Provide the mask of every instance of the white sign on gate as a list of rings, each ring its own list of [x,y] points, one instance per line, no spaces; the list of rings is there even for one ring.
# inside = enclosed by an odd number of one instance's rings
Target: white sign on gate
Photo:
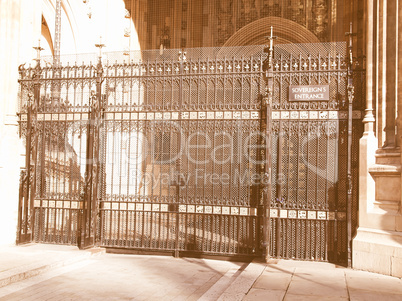
[[[328,101],[329,99],[329,85],[313,85],[295,86],[291,85],[290,87],[289,85],[289,101]]]

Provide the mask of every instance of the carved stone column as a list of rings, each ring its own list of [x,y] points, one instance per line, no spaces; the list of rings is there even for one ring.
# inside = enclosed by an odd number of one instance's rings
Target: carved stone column
[[[400,148],[402,143],[402,5],[400,2],[398,5],[398,64],[398,72],[397,89],[398,117],[398,138]],[[399,216],[396,220],[396,230],[402,233],[402,196],[401,194],[399,205]],[[401,182],[400,184],[401,186],[400,192],[402,193],[402,176],[400,176]],[[400,164],[402,167],[402,151],[400,150],[401,153]],[[400,264],[402,266],[402,259]]]
[[[395,108],[396,96],[396,87],[397,63],[396,59],[397,55],[397,30],[398,26],[397,21],[397,1],[387,1],[386,42],[386,126],[385,130],[386,134],[386,138],[384,147],[391,148],[397,146],[395,131],[396,107]]]
[[[375,29],[373,25],[376,21],[375,10],[375,0],[367,0],[366,29],[366,104],[365,115],[363,120],[364,126],[364,131],[363,136],[360,141],[359,152],[360,156],[359,161],[359,217],[359,226],[366,226],[366,216],[367,208],[370,207],[374,200],[374,196],[375,192],[374,188],[375,184],[373,179],[369,173],[369,167],[375,164],[375,153],[378,143],[374,133],[374,125],[375,119],[373,113],[373,105],[375,93],[375,89],[377,89],[375,77],[376,58],[373,44],[374,46],[377,43]]]
[[[402,145],[402,4],[400,3],[399,2],[398,13],[398,42],[397,40],[398,46],[398,61],[397,59],[398,64],[397,69],[398,67],[397,74],[397,101],[398,107],[397,105],[398,114],[397,123],[398,129],[397,134],[398,132],[398,137],[399,145]],[[402,163],[402,153],[401,155],[401,165]]]
[[[364,136],[374,135],[374,125],[375,119],[373,113],[374,89],[376,89],[374,73],[374,65],[375,67],[374,54],[375,46],[377,42],[374,35],[374,27],[369,24],[374,24],[375,20],[374,15],[374,0],[367,1],[366,40],[366,100],[366,106],[365,115],[363,120],[364,126]]]

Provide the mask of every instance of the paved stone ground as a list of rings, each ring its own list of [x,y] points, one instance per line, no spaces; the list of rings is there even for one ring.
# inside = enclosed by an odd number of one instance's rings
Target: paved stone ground
[[[332,264],[323,263],[292,261],[279,260],[277,264],[268,264],[261,275],[256,281],[243,300],[355,300],[372,300],[376,301],[391,300],[402,300],[402,280],[398,278],[338,267]]]
[[[333,264],[295,261],[275,260],[268,264],[231,262],[214,260],[157,256],[105,254],[97,256],[84,256],[80,254],[97,253],[93,251],[79,251],[73,247],[38,245],[32,245],[24,248],[18,247],[0,248],[0,274],[25,267],[29,268],[33,261],[41,263],[58,260],[64,264],[55,264],[38,275],[6,285],[0,289],[0,300],[275,300],[402,300],[402,279],[338,267]]]
[[[217,282],[224,275],[228,272],[235,272],[246,264],[221,261],[183,258],[177,259],[172,257],[158,256],[147,256],[125,255],[106,254],[97,258],[89,259],[67,266],[56,269],[34,278],[15,283],[0,289],[0,300],[132,300],[172,300],[176,299],[187,300],[197,300]]]
[[[91,249],[83,251],[73,246],[68,246],[36,244],[26,244],[28,245],[14,246],[0,246],[0,288],[14,282],[38,275],[48,270],[53,268],[71,264],[91,257],[94,255],[99,255],[106,252],[102,249]]]
[[[28,245],[14,246],[0,246],[0,274],[13,269],[30,265],[40,265],[44,260],[48,263],[52,262],[54,263],[77,257],[87,253],[79,250],[76,246],[67,246],[46,244],[26,244]]]

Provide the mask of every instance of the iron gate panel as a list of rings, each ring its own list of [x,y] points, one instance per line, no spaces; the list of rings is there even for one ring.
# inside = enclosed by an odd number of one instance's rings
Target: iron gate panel
[[[262,256],[266,246],[265,220],[269,220],[269,250],[272,257],[318,260],[342,261],[347,250],[346,215],[347,193],[347,86],[346,47],[344,43],[323,44],[276,45],[273,63],[273,98],[268,110],[265,105],[266,85],[263,77],[266,54],[261,46],[177,50],[145,51],[124,56],[112,53],[107,54],[109,61],[94,67],[85,56],[86,63],[80,66],[71,64],[60,68],[40,67],[20,70],[20,120],[21,132],[29,141],[29,179],[24,175],[21,182],[19,231],[20,242],[32,240],[41,242],[90,246],[94,243],[105,247],[181,253]],[[288,101],[289,85],[330,85],[330,101]],[[271,208],[265,208],[266,179],[271,180]],[[353,224],[357,219],[357,185],[353,185]],[[364,86],[357,89],[355,110],[361,109]],[[358,168],[355,162],[353,179],[356,184]],[[359,161],[356,146],[353,153],[354,162]],[[354,131],[355,145],[359,138],[358,131]],[[272,154],[272,161],[266,159],[267,150]],[[356,119],[353,127],[358,128],[361,122]],[[267,125],[272,131],[265,136]]]
[[[272,135],[272,193],[270,214],[271,218],[271,229],[270,252],[271,256],[285,258],[345,262],[347,258],[347,226],[346,213],[347,209],[348,117],[348,91],[347,52],[346,43],[331,43],[315,45],[276,45],[273,64]],[[329,85],[329,101],[289,101],[289,86],[314,86],[317,85]],[[358,157],[354,156],[354,171],[353,178],[357,179],[357,167]],[[354,131],[355,150],[357,148],[359,131],[357,126]],[[353,194],[357,197],[357,185],[353,185]],[[359,91],[359,101],[361,105],[362,91]],[[360,111],[356,111],[356,118],[360,118]],[[362,108],[355,106],[357,110]]]
[[[30,208],[30,213],[26,218],[32,222],[33,235],[32,239],[37,242],[45,242],[63,244],[79,244],[79,239],[80,220],[84,211],[84,198],[86,183],[85,174],[89,161],[87,157],[88,147],[87,143],[88,137],[87,133],[91,118],[91,87],[96,85],[96,67],[74,66],[59,69],[45,68],[37,68],[20,69],[20,104],[21,132],[22,136],[35,136],[39,144],[35,155],[35,164],[31,164],[31,169],[35,170],[36,178],[29,188],[35,192],[35,196]],[[38,82],[38,95],[33,100],[31,82]],[[31,121],[32,126],[27,130],[27,121],[29,114],[33,109],[35,113]]]
[[[262,60],[261,55],[239,59],[224,59],[227,52],[211,58],[205,53],[190,50],[182,53],[180,59],[153,60],[133,65],[120,65],[107,68],[105,79],[108,103],[105,112],[105,125],[107,141],[105,156],[105,190],[101,202],[101,246],[182,252],[235,255],[255,255],[258,251],[257,202],[252,203],[249,175],[256,172],[256,150],[260,124],[260,105]],[[248,140],[248,148],[241,143]]]

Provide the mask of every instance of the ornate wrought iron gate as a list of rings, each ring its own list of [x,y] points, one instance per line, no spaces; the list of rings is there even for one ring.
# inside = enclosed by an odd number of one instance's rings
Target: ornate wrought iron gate
[[[108,54],[108,63],[69,65],[59,68],[44,67],[20,68],[21,97],[20,118],[21,133],[27,140],[27,175],[22,178],[20,200],[19,243],[31,241],[65,244],[77,244],[82,248],[98,245],[111,248],[190,254],[205,254],[235,256],[262,256],[269,246],[271,256],[320,260],[331,260],[346,250],[345,224],[346,187],[342,176],[347,159],[344,138],[346,91],[345,44],[307,45],[277,46],[274,63],[272,103],[267,101],[264,65],[267,55],[261,46],[210,49],[166,50],[162,53],[149,50],[124,56],[125,61],[117,54]],[[330,86],[330,100],[326,102],[288,102],[288,85],[308,85],[325,84]]]
[[[225,59],[222,53],[210,61],[208,53],[200,55],[189,50],[185,52],[171,51],[163,54],[167,59],[135,65],[122,65],[113,67],[106,75],[107,96],[108,102],[105,117],[105,132],[107,143],[105,154],[105,182],[101,210],[102,229],[100,235],[101,246],[154,250],[172,250],[177,254],[181,252],[241,255],[255,255],[257,251],[257,226],[256,205],[251,200],[250,175],[257,172],[255,147],[257,143],[260,123],[261,58]],[[125,75],[133,72],[137,73],[130,78]],[[122,108],[124,101],[128,107]]]
[[[276,46],[268,80],[271,91],[266,97],[270,97],[271,110],[271,146],[272,170],[270,216],[270,255],[274,257],[341,262],[347,263],[352,232],[349,236],[347,228],[348,223],[355,228],[357,223],[358,159],[358,144],[362,133],[361,122],[361,111],[364,106],[362,99],[364,95],[364,74],[361,69],[353,73],[351,67],[346,43],[325,43],[317,45],[280,45]],[[304,93],[313,93],[312,98],[326,91],[329,100],[303,100]],[[299,90],[299,98],[292,99],[290,92]],[[349,120],[353,122],[353,136],[348,137],[348,130],[352,131],[352,126],[348,127]],[[352,149],[352,155],[348,155],[348,149]],[[356,62],[352,62],[355,69]],[[347,170],[350,163],[351,169]]]

